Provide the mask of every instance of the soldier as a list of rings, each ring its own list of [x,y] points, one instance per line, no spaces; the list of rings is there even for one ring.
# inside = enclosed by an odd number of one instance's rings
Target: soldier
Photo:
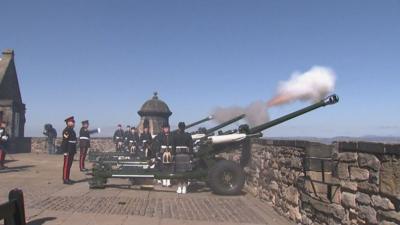
[[[122,128],[122,125],[120,124],[118,124],[118,127],[114,134],[113,139],[116,146],[116,150],[117,152],[121,151],[123,146],[122,146],[123,144],[124,132]]]
[[[80,154],[79,167],[81,172],[87,171],[87,169],[85,167],[85,160],[87,153],[89,147],[90,149],[90,137],[91,131],[89,131],[89,122],[88,120],[84,120],[83,122],[82,120],[82,126],[80,130],[79,137]]]
[[[158,134],[155,138],[154,144],[153,147],[156,156],[161,162],[161,169],[165,172],[167,171],[172,172],[173,170],[172,153],[173,155],[172,148],[172,144],[173,138],[171,133],[169,124],[166,121],[162,126],[162,132]],[[162,182],[162,186],[171,186],[171,181],[168,179],[163,179]]]
[[[73,115],[65,120],[67,126],[63,131],[62,147],[62,151],[64,154],[63,175],[63,183],[66,184],[70,184],[74,183],[70,180],[70,171],[73,161],[75,153],[76,153],[77,139],[75,131],[74,132],[75,121]]]
[[[45,124],[43,133],[46,137],[47,135],[47,146],[48,154],[54,154],[56,153],[55,146],[55,141],[57,137],[57,132],[54,127],[50,124]]]
[[[124,147],[126,150],[130,150],[128,149],[129,147],[128,138],[130,134],[131,130],[131,129],[130,125],[127,125],[126,130],[124,132]]]
[[[140,142],[142,150],[145,152],[145,157],[148,158],[152,158],[150,157],[154,155],[154,153],[148,151],[151,151],[150,147],[152,143],[152,139],[153,139],[151,134],[149,130],[149,121],[147,120],[145,120],[143,124],[143,132],[140,136]]]
[[[131,133],[132,131],[134,141],[138,144],[140,140],[139,134],[137,128],[133,126],[132,128],[131,126]]]
[[[191,156],[193,152],[193,141],[191,135],[185,131],[186,126],[184,122],[179,122],[178,127],[179,128],[174,134],[172,143],[173,151],[175,154],[175,172],[180,173],[186,172],[191,170]],[[185,180],[181,179],[178,183],[177,193],[182,194],[186,194],[188,182]]]
[[[9,137],[6,131],[6,126],[7,126],[6,122],[1,121],[0,124],[0,170],[6,168],[6,166],[4,166],[5,161],[6,151],[8,140]]]
[[[139,137],[138,133],[137,132],[135,127],[131,127],[130,132],[127,134],[128,150],[133,153],[134,152],[138,149]]]

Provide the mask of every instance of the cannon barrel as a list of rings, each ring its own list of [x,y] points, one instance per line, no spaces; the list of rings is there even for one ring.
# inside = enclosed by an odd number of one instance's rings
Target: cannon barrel
[[[195,126],[208,121],[213,119],[213,116],[209,116],[205,118],[200,120],[187,125],[186,125],[185,129],[187,129]],[[176,129],[171,132],[175,132],[179,130],[177,129]]]
[[[208,141],[213,144],[223,144],[228,143],[241,142],[247,139],[253,138],[257,138],[262,137],[262,133],[247,134],[239,133],[232,133],[234,134],[229,134],[213,136],[208,137]]]
[[[198,130],[200,131],[192,134],[192,139],[195,140],[200,140],[205,138],[213,134],[213,132],[217,131],[218,130],[242,119],[245,117],[245,114],[241,114],[243,115],[240,115],[218,125],[214,127],[210,128],[206,130]]]
[[[205,134],[208,135],[222,128],[227,126],[240,120],[244,118],[245,116],[245,114],[242,114],[238,116],[231,119],[216,126],[212,128],[206,130]]]
[[[187,125],[186,124],[186,129],[193,127],[200,124],[208,121],[214,118],[211,116],[209,116],[205,118],[200,120]]]
[[[294,112],[276,119],[271,121],[252,128],[250,129],[248,133],[251,134],[262,132],[262,131],[279,124],[299,116],[316,109],[329,105],[335,104],[339,101],[339,97],[335,94],[334,94],[330,96],[329,96],[322,100],[314,104]]]

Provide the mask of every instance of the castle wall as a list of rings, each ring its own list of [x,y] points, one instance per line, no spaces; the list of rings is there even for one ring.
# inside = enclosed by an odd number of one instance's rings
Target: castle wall
[[[270,202],[280,212],[294,221],[303,224],[385,224],[389,225],[400,224],[400,145],[385,145],[380,143],[352,142],[342,142],[331,145],[316,144],[325,153],[327,148],[331,148],[330,155],[315,156],[318,151],[315,144],[309,142],[257,140],[253,145],[252,160],[246,171],[247,175],[246,190],[261,200]],[[325,158],[324,167],[320,162],[317,158]],[[308,159],[309,155],[313,155],[314,159]]]
[[[100,137],[94,137],[96,138],[91,138],[91,149],[95,149],[101,151],[107,152],[108,151],[115,151],[115,146],[112,138],[110,137],[98,138]],[[47,153],[47,147],[46,149],[47,143],[47,138],[43,137],[33,137],[35,138],[30,138],[30,152],[35,153]],[[56,146],[60,146],[61,144],[61,138],[57,138],[56,141]]]
[[[389,225],[400,224],[400,145],[390,145],[378,143],[356,142],[341,142],[328,145],[303,141],[285,141],[258,139],[253,141],[251,161],[245,169],[246,175],[246,191],[262,201],[270,202],[277,211],[300,224],[376,224]],[[114,145],[111,138],[92,138],[92,149],[103,151],[114,151]],[[46,138],[29,138],[31,151],[35,153],[46,153]],[[232,160],[238,160],[240,155],[239,150],[233,153],[221,155]],[[60,138],[56,143],[60,145]]]

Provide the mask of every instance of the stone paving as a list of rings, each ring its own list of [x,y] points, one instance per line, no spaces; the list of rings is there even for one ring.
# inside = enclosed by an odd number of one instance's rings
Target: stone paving
[[[8,169],[0,171],[0,202],[6,201],[8,192],[13,188],[19,188],[24,191],[25,203],[28,224],[32,225],[47,224],[107,224],[111,225],[118,224],[192,224],[271,224],[284,225],[293,223],[275,212],[268,204],[258,201],[245,193],[240,196],[218,196],[211,193],[206,188],[198,189],[188,195],[177,195],[172,188],[163,188],[156,186],[154,190],[141,190],[137,187],[129,185],[128,180],[118,179],[113,179],[107,188],[102,190],[89,190],[87,182],[88,177],[78,171],[78,164],[74,161],[71,178],[77,182],[73,185],[65,185],[61,184],[62,157],[44,154],[17,154],[9,156]]]

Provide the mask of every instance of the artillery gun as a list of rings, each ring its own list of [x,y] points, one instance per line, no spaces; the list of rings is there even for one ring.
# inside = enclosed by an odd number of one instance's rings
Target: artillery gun
[[[213,116],[209,116],[205,118],[200,120],[187,125],[186,124],[186,129],[189,129],[190,128],[198,125],[211,120],[213,119]],[[174,131],[178,131],[176,130],[178,129],[174,130]]]
[[[193,170],[181,173],[175,173],[165,172],[149,164],[138,164],[137,162],[128,164],[123,164],[114,166],[110,164],[99,162],[95,164],[92,172],[93,178],[89,181],[90,188],[104,188],[108,178],[143,178],[166,179],[192,179],[206,181],[213,193],[223,195],[233,195],[240,194],[245,182],[245,174],[243,168],[248,162],[251,148],[250,139],[262,137],[262,132],[267,129],[321,107],[337,103],[339,99],[337,95],[332,95],[319,102],[294,112],[258,126],[251,128],[247,125],[241,125],[236,133],[217,135],[204,135],[198,144],[199,148],[194,154],[191,164]],[[241,147],[242,155],[240,164],[235,162],[223,159],[217,155],[221,153],[228,153],[236,150]]]
[[[218,125],[209,129],[201,128],[196,132],[193,133],[192,136],[193,139],[200,139],[211,135],[215,132],[221,129],[238,121],[244,118],[245,118],[246,115],[244,113],[233,118]]]
[[[90,151],[89,154],[88,160],[93,163],[98,161],[102,161],[104,163],[112,163],[116,164],[118,160],[119,161],[121,162],[126,161],[130,161],[134,160],[139,161],[143,161],[140,156],[134,154],[130,152],[118,152],[112,151],[108,152],[96,151]],[[186,127],[189,128],[193,127],[208,121],[212,120],[213,119],[212,115],[187,125]]]

